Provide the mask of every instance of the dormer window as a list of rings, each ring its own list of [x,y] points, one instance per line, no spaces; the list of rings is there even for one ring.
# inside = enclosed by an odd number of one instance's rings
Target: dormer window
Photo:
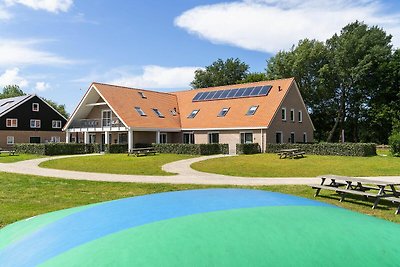
[[[250,115],[248,116],[253,115],[254,115],[258,108],[258,104],[257,106],[255,105],[253,106],[251,106],[247,112],[246,115]]]
[[[37,112],[39,111],[39,103],[32,103],[32,111]]]
[[[223,109],[219,112],[218,117],[225,117],[228,112],[230,108],[221,108]]]
[[[199,110],[200,109],[195,109],[197,110],[193,110],[188,116],[188,118],[193,118],[198,114]]]
[[[152,109],[157,116],[161,118],[164,118],[164,116],[158,109],[154,108],[152,108]]]
[[[146,99],[147,99],[146,94],[145,96],[144,92],[138,92],[141,97],[141,98]]]
[[[135,109],[139,114],[141,116],[147,116],[145,112],[139,107],[135,107]]]

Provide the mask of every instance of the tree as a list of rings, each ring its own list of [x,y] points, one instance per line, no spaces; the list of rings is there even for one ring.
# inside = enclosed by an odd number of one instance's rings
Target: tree
[[[42,99],[45,101],[56,110],[66,118],[70,117],[69,116],[69,114],[66,110],[66,106],[63,104],[58,104],[55,102],[51,100],[44,98]]]
[[[243,83],[247,83],[263,81],[267,80],[267,78],[266,73],[258,72],[252,72],[254,73],[250,73],[240,82]]]
[[[0,94],[0,99],[15,97],[26,95],[20,88],[18,85],[8,85],[3,88],[3,92],[1,93]]]
[[[198,88],[202,88],[227,85],[239,83],[245,79],[249,73],[248,74],[249,67],[247,64],[238,59],[229,58],[225,61],[219,59],[214,62],[210,65],[205,67],[205,69],[199,69],[195,71],[195,77],[191,84],[194,89]]]

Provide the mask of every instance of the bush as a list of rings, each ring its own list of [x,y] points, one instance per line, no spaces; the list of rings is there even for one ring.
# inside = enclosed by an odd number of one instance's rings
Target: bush
[[[249,143],[247,144],[236,144],[236,153],[239,154],[256,154],[261,152],[261,148],[259,144],[257,143]]]
[[[100,146],[97,144],[88,144],[66,143],[46,143],[44,144],[15,144],[14,146],[17,153],[35,154],[52,156],[53,155],[71,155],[75,154],[98,153],[100,150]]]
[[[128,151],[128,144],[108,144],[110,145],[105,145],[105,151],[108,153],[127,153]]]
[[[276,153],[283,149],[289,149],[296,148],[300,149],[304,151],[308,154],[321,155],[327,155],[350,156],[359,156],[363,157],[368,156],[372,156],[376,155],[376,144],[372,143],[317,143],[315,144],[267,144],[266,151],[268,153]]]
[[[389,138],[390,152],[391,152],[393,156],[400,156],[400,132],[396,133],[393,133]]]
[[[228,144],[185,144],[177,143],[175,144],[152,144],[157,152],[160,153],[182,154],[201,155],[224,154],[229,154],[229,148]]]

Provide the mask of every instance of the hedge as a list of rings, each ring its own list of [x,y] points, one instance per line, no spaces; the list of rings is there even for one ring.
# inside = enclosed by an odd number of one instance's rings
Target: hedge
[[[229,154],[229,148],[228,144],[187,144],[175,143],[173,144],[152,144],[152,145],[158,153],[184,154],[199,155],[225,154]]]
[[[389,140],[390,150],[393,156],[400,156],[400,133],[393,133],[389,138]]]
[[[359,156],[363,157],[376,155],[376,144],[372,143],[317,143],[313,144],[267,144],[266,153],[276,153],[283,149],[287,149],[298,148],[306,152],[306,154],[323,155],[353,156]]]
[[[15,144],[14,147],[17,153],[35,154],[52,156],[53,155],[70,155],[77,154],[98,153],[100,150],[100,146],[97,144],[88,144],[66,143],[46,143],[40,144],[22,143],[20,144]]]
[[[246,144],[236,144],[236,154],[256,154],[261,152],[261,148],[259,144],[257,143],[250,143]]]

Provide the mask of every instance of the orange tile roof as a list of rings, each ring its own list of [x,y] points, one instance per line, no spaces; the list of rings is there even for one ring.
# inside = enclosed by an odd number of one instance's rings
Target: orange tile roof
[[[185,129],[219,128],[268,127],[287,92],[294,80],[292,77],[288,79],[284,79],[232,85],[166,93],[118,86],[99,83],[92,83],[114,110],[129,127],[143,128],[176,129],[180,128]],[[241,88],[262,85],[271,85],[272,88],[267,96],[248,97],[231,99],[192,102],[193,97],[199,92],[221,90],[226,90],[234,88]],[[246,116],[247,111],[253,105],[259,106],[256,112],[253,116]],[[217,116],[223,107],[230,109],[225,117],[219,117]],[[195,108],[200,110],[196,117],[192,119],[186,118]],[[157,108],[166,118],[160,118],[150,109]],[[148,116],[140,116],[135,109],[136,106],[140,107]],[[178,113],[175,117],[169,111],[175,108]],[[147,99],[143,99],[138,92],[142,92],[146,95]]]

